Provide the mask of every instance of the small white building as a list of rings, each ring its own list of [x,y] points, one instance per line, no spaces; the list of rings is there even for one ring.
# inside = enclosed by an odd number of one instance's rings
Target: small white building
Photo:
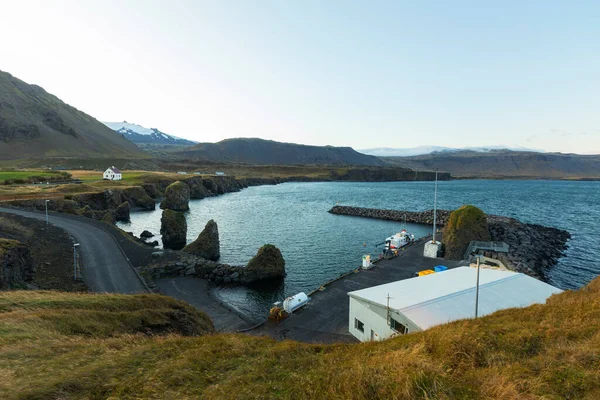
[[[349,332],[361,341],[383,340],[395,335],[425,330],[431,327],[457,320],[474,317],[475,307],[476,268],[466,267],[460,267],[441,272],[394,282],[348,293],[350,302],[349,313]],[[478,316],[484,316],[499,310],[518,307],[524,307],[537,303],[543,303],[552,295],[563,291],[524,274],[514,272],[481,268],[480,277]]]
[[[121,171],[113,166],[112,166],[106,170],[103,174],[103,179],[106,180],[120,180],[122,179],[122,175]]]
[[[225,174],[225,173],[221,171],[219,171],[215,172],[215,175],[218,176],[224,176]]]

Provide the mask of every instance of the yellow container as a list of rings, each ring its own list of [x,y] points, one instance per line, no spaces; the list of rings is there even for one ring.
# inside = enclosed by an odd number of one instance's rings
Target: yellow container
[[[428,269],[429,270],[425,270],[418,272],[418,276],[423,276],[433,274],[436,272],[434,270]]]

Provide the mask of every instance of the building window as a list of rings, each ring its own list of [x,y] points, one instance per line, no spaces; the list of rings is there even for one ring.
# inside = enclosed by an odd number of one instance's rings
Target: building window
[[[364,323],[359,320],[355,318],[355,329],[356,329],[364,333]]]
[[[390,327],[397,332],[401,334],[405,334],[408,333],[408,328],[403,324],[390,317]]]

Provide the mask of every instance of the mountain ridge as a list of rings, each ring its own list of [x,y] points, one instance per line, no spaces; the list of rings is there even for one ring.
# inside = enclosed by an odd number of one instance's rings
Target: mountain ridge
[[[0,71],[0,159],[48,158],[59,157],[90,157],[107,158],[112,157],[135,158],[147,158],[148,156],[135,145],[87,114],[65,103],[56,96],[49,93],[40,86],[29,84],[4,71]]]
[[[156,128],[146,128],[138,124],[129,123],[126,121],[121,122],[103,122],[103,124],[134,143],[139,144],[179,145],[188,146],[197,144],[197,142],[182,138],[165,133]]]
[[[430,170],[437,169],[451,173],[453,177],[474,178],[533,178],[576,179],[593,179],[600,178],[600,155],[582,155],[570,153],[542,153],[527,151],[498,150],[485,153],[470,151],[434,153],[407,157],[383,157],[384,160],[394,165],[421,170]]]
[[[360,153],[349,147],[319,146],[280,142],[256,138],[231,138],[215,143],[200,143],[192,147],[171,153],[179,157],[195,160],[252,164],[283,165],[306,164],[352,165],[385,166],[389,164],[376,157]]]

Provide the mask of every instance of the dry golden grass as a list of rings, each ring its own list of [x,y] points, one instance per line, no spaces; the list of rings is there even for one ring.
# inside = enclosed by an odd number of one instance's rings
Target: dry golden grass
[[[200,398],[213,399],[375,399],[457,399],[596,399],[600,398],[600,278],[584,289],[553,296],[546,305],[502,311],[481,319],[460,321],[383,342],[351,345],[311,345],[287,341],[281,342],[239,334],[213,334],[200,337],[187,337],[174,333],[161,336],[139,333],[145,319],[159,326],[180,303],[161,296],[92,295],[31,292],[4,293],[0,295],[0,398],[141,398],[174,399]],[[190,310],[179,315],[190,317]]]

